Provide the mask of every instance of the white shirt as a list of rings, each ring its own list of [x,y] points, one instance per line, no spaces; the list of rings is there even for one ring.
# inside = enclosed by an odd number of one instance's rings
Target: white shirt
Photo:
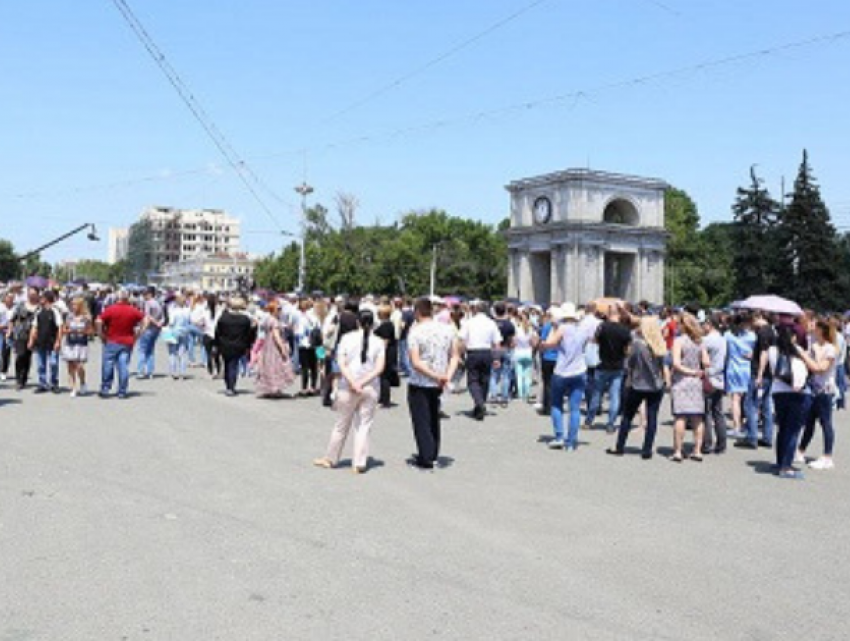
[[[59,298],[54,302],[53,308],[57,310],[63,319],[69,314],[69,310],[67,305],[63,299]]]
[[[325,349],[329,352],[335,347],[337,338],[339,322],[339,314],[336,309],[332,309],[325,318],[322,328]]]
[[[317,317],[313,311],[310,310],[306,312],[297,312],[297,316],[293,318],[293,325],[294,331],[298,339],[298,347],[311,348],[310,334],[312,329],[320,325]]]
[[[204,334],[211,339],[215,339],[215,331],[218,320],[223,310],[223,305],[218,305],[216,309],[216,314],[214,318],[208,305],[204,310]]]
[[[205,328],[205,322],[208,315],[207,304],[198,304],[191,307],[190,317],[191,323],[203,331]]]
[[[809,349],[809,356],[816,360],[828,359],[831,362],[826,372],[811,375],[810,382],[814,393],[821,393],[834,394],[836,391],[836,375],[837,363],[836,359],[837,351],[835,346],[830,343],[825,343],[821,346],[814,342]]]
[[[391,314],[390,319],[394,326],[397,340],[400,339],[403,325],[402,310],[395,307]]]
[[[794,384],[793,387],[776,377],[774,377],[771,387],[771,395],[786,393],[801,393],[808,377],[808,369],[802,359],[794,357],[790,359]],[[768,358],[771,369],[775,373],[779,355],[777,346],[771,346],[768,351]]]
[[[534,329],[531,325],[528,332],[526,332],[521,325],[516,325],[516,329],[514,349],[514,354],[515,358],[527,358],[533,356],[533,349],[532,344],[535,333]]]
[[[365,363],[362,359],[364,335],[363,330],[358,330],[349,333],[341,338],[337,354],[337,358],[340,363],[345,363],[353,380],[358,380],[375,371],[378,360],[385,351],[385,345],[382,339],[370,333]],[[351,389],[345,377],[339,377],[339,388],[345,390]],[[371,381],[369,385],[377,390],[380,384],[378,376]]]
[[[257,339],[260,340],[265,339],[267,333],[265,327],[265,321],[269,313],[262,309],[257,309],[256,313],[254,314],[254,318],[257,323]]]
[[[6,305],[2,302],[0,302],[0,328],[4,328],[8,327],[10,318],[10,311]]]
[[[491,319],[482,313],[476,313],[461,329],[460,334],[460,338],[463,342],[467,350],[487,350],[492,349],[494,345],[499,345],[502,340],[501,334],[495,322]]]

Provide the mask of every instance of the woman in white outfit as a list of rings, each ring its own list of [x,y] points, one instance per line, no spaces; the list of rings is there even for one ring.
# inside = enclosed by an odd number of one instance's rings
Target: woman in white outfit
[[[372,311],[364,310],[359,313],[359,329],[343,336],[337,350],[337,358],[340,374],[335,407],[340,415],[333,430],[325,457],[315,460],[314,465],[328,469],[336,467],[351,428],[355,428],[355,435],[352,468],[355,474],[364,473],[368,469],[369,435],[376,410],[379,392],[379,378],[384,369],[385,361],[385,342],[372,334],[374,319]]]

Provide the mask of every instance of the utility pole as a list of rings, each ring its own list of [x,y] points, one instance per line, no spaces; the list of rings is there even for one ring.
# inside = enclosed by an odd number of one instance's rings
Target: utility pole
[[[434,243],[432,247],[432,257],[430,269],[430,295],[432,298],[435,294],[436,280],[437,254],[438,243]]]
[[[303,293],[306,279],[306,261],[305,250],[307,227],[307,196],[315,191],[312,186],[308,185],[304,180],[301,185],[296,186],[295,190],[301,197],[302,220],[301,221],[301,237],[298,276],[298,289],[299,293]]]

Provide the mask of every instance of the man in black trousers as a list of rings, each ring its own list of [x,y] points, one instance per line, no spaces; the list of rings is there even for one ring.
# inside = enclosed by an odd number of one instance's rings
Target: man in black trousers
[[[477,420],[483,421],[486,414],[486,397],[490,382],[491,371],[494,364],[493,349],[498,348],[502,342],[502,336],[496,323],[485,314],[485,304],[480,301],[472,301],[471,308],[473,315],[461,329],[460,335],[466,354],[466,364],[468,388],[474,403],[472,417]]]
[[[440,402],[443,391],[452,379],[459,362],[459,351],[452,326],[434,321],[431,300],[422,297],[414,304],[416,321],[408,335],[408,345],[411,369],[408,385],[408,402],[418,454],[407,462],[413,468],[425,471],[433,470],[438,461],[441,441]]]

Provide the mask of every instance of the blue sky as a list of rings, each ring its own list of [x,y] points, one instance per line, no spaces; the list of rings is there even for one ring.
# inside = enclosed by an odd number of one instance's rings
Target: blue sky
[[[277,221],[270,220],[233,174],[109,0],[81,2],[34,0],[0,6],[0,139],[0,234],[24,251],[84,222],[95,222],[102,229],[130,224],[146,204],[225,208],[243,219],[243,245],[260,254],[280,247],[275,225],[295,231],[298,223],[294,187],[304,177],[317,188],[313,198],[329,206],[340,189],[358,195],[360,222],[389,222],[408,210],[433,207],[493,223],[506,216],[509,202],[503,187],[509,180],[570,167],[585,167],[659,177],[688,191],[698,202],[704,222],[727,219],[737,186],[745,182],[753,162],[776,193],[783,175],[791,182],[805,146],[838,226],[850,227],[849,143],[850,139],[850,37],[618,88],[599,89],[613,83],[850,30],[850,3],[843,1],[546,0],[432,66],[352,109],[346,109],[532,4],[531,0],[286,1],[282,0],[201,1],[130,0],[134,11],[232,145],[281,200],[260,192]],[[93,244],[80,237],[46,253],[49,260],[83,257],[106,258],[106,243]],[[586,95],[505,112],[501,108],[581,91]]]

